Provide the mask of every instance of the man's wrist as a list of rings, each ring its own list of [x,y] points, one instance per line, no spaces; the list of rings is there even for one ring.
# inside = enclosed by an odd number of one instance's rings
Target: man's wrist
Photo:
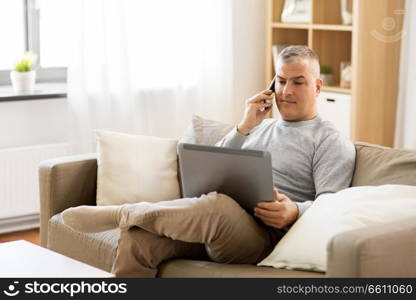
[[[249,135],[250,131],[251,130],[248,130],[243,126],[239,124],[238,124],[236,128],[239,133],[246,136]]]
[[[312,205],[313,201],[306,201],[304,202],[295,202],[296,206],[297,204],[298,212],[298,218],[297,216],[298,220],[311,205]]]

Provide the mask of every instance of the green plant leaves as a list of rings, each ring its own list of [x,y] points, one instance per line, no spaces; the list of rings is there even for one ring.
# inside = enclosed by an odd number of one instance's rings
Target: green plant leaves
[[[14,69],[17,72],[28,72],[32,71],[37,61],[37,56],[35,53],[31,52],[27,52],[24,57],[24,58],[19,61],[15,64]]]

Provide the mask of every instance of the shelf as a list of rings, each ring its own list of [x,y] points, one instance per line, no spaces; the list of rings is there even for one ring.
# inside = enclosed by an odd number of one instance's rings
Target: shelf
[[[343,88],[342,88],[338,86],[326,86],[322,88],[323,93],[324,92],[331,92],[347,94],[351,94],[351,89]]]
[[[287,23],[276,22],[272,23],[272,28],[276,28],[293,29],[308,29],[310,28],[310,24],[300,23]]]
[[[350,25],[346,25],[326,24],[316,24],[294,23],[287,23],[275,22],[273,23],[272,24],[272,28],[296,29],[308,29],[319,30],[340,31],[351,31],[352,33],[353,27],[354,26]]]
[[[321,24],[312,24],[311,27],[312,29],[317,30],[321,30],[340,31],[351,31],[352,33],[353,27],[352,25],[339,25]]]

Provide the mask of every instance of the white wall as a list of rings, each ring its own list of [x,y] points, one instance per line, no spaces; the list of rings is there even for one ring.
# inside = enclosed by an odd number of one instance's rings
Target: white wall
[[[234,96],[236,100],[241,101],[241,105],[235,108],[235,114],[239,119],[243,116],[245,100],[257,93],[267,88],[265,85],[265,55],[266,47],[265,43],[266,33],[266,13],[266,0],[233,0],[233,25],[234,69]]]
[[[0,102],[0,148],[6,148],[36,145],[59,143],[67,141],[67,129],[68,121],[67,104],[65,98],[59,98],[55,99],[33,100],[11,101],[4,101]]]

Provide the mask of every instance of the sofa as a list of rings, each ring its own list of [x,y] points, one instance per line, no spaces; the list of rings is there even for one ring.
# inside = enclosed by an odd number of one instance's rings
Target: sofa
[[[326,273],[297,270],[281,269],[244,264],[223,264],[207,261],[184,259],[172,259],[163,263],[160,267],[158,277],[270,277],[276,278],[299,277],[416,277],[416,221],[407,219],[388,224],[367,227],[338,234],[331,239],[327,246],[327,269]],[[59,253],[107,271],[111,271],[112,263],[116,255],[119,230],[115,229],[98,233],[86,234],[73,231],[63,224],[60,213],[68,208],[83,205],[96,205],[97,158],[95,154],[87,154],[43,161],[39,168],[41,223],[40,229],[41,245]],[[390,184],[402,184],[416,186],[416,151],[400,150],[363,143],[355,143],[357,155],[355,169],[351,186],[358,186]]]

